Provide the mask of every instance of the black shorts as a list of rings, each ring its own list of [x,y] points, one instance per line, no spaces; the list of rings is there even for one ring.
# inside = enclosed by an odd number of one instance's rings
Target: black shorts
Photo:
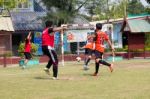
[[[47,55],[50,59],[50,61],[51,59],[54,64],[58,65],[58,58],[56,53],[55,50],[52,50],[48,49],[48,46],[42,46],[42,50],[44,55]]]
[[[28,60],[32,58],[31,53],[27,52],[24,52],[25,58],[25,59],[29,59]]]
[[[103,53],[104,52],[100,52],[96,50],[95,49],[95,54],[96,60],[98,58],[102,59]]]
[[[89,49],[90,48],[85,48],[85,55],[92,55],[93,54],[93,50]]]

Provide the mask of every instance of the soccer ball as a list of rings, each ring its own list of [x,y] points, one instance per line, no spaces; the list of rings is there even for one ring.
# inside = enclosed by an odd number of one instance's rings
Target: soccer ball
[[[80,62],[82,60],[80,59],[82,58],[78,57],[76,58],[77,62]]]

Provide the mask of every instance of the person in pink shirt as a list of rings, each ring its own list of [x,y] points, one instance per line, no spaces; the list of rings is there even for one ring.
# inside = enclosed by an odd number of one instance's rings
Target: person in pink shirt
[[[49,59],[48,63],[44,69],[44,71],[48,74],[49,74],[49,70],[52,64],[53,66],[53,79],[57,79],[58,71],[58,59],[56,51],[54,49],[54,40],[55,42],[54,38],[54,34],[58,31],[60,31],[64,29],[63,27],[59,27],[53,28],[52,25],[53,23],[50,21],[46,21],[45,24],[46,26],[42,33],[42,48],[43,54],[49,57]]]

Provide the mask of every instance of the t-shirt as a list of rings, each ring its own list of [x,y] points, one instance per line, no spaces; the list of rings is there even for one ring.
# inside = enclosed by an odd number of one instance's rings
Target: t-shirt
[[[26,39],[25,44],[25,48],[24,52],[30,52],[31,50],[31,43],[29,39]]]
[[[102,52],[104,52],[104,41],[110,40],[109,39],[108,35],[104,32],[100,31],[97,31],[96,34],[96,39],[95,46],[95,50]]]
[[[86,43],[85,48],[92,49],[93,51],[94,41],[92,36],[88,36],[87,41],[87,45]]]
[[[42,46],[49,46],[54,47],[54,34],[53,33],[49,33],[49,28],[48,28],[44,29],[44,31],[42,33]],[[52,32],[52,31],[51,30],[51,32]]]

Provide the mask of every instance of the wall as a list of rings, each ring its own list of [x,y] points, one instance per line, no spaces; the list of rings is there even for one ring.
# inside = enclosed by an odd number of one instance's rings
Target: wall
[[[11,41],[11,32],[0,31],[0,47],[4,49],[4,51],[10,51],[11,49],[11,44],[12,46]]]

